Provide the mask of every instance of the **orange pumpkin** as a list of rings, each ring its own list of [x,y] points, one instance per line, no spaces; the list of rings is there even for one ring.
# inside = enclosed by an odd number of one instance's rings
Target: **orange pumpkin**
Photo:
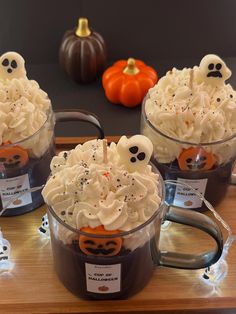
[[[19,168],[24,166],[28,163],[29,157],[28,159],[28,154],[26,150],[18,146],[9,146],[4,148],[4,145],[3,148],[0,148],[0,162],[6,170],[14,170],[17,168]],[[7,142],[3,144],[10,144],[10,142]]]
[[[192,147],[188,149],[183,149],[183,150],[179,156],[178,159],[179,168],[182,170],[200,171],[205,170],[209,170],[213,167],[216,162],[214,155],[204,150],[203,148],[199,147]]]
[[[104,72],[102,79],[102,83],[105,91],[106,96],[110,102],[117,104],[121,104],[127,107],[134,107],[140,104],[145,96],[149,89],[155,85],[158,79],[156,71],[152,68],[140,60],[136,60],[132,58],[129,58],[128,61],[122,60],[116,62]]]
[[[105,256],[112,256],[116,255],[120,252],[122,244],[122,238],[118,237],[110,238],[98,238],[81,235],[79,238],[79,246],[82,252],[86,254],[86,255]],[[85,227],[81,228],[81,231],[88,233],[90,233],[96,235],[110,235],[119,233],[121,231],[115,230],[109,231],[104,229],[102,225],[95,228]]]

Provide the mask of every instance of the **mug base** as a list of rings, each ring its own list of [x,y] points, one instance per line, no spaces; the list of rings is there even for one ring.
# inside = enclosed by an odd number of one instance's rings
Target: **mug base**
[[[152,247],[157,245],[151,242],[155,242],[154,238],[143,246],[132,251],[123,248],[119,254],[119,255],[108,257],[99,257],[91,255],[89,256],[82,253],[75,242],[70,245],[63,244],[61,240],[56,239],[51,233],[51,242],[54,259],[54,265],[58,276],[63,285],[71,292],[78,297],[84,299],[103,300],[126,299],[143,289],[150,279],[153,273],[155,267],[152,255]],[[120,287],[118,288],[119,292],[107,293],[108,292],[97,293],[89,291],[86,273],[86,264],[103,267],[120,265]],[[101,282],[101,285],[105,290],[106,282]]]

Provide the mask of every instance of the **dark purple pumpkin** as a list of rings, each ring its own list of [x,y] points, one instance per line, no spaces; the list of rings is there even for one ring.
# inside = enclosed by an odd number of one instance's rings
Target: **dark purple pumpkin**
[[[90,82],[96,79],[99,74],[103,71],[106,61],[107,56],[106,47],[104,40],[101,35],[89,28],[88,24],[88,20],[85,18],[80,18],[79,20],[78,27],[72,30],[67,31],[64,35],[62,41],[59,52],[59,60],[60,64],[67,74],[75,81],[79,83],[85,83]]]

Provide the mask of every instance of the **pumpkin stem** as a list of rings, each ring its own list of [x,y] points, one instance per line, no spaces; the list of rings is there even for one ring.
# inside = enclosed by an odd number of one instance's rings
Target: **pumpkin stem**
[[[76,31],[76,35],[79,37],[87,37],[91,34],[91,30],[89,28],[88,23],[88,19],[86,18],[79,18],[78,22],[78,26]]]
[[[127,66],[124,68],[123,73],[130,75],[134,75],[138,73],[140,70],[138,68],[137,66],[136,68],[135,59],[131,58],[129,58],[127,62]]]

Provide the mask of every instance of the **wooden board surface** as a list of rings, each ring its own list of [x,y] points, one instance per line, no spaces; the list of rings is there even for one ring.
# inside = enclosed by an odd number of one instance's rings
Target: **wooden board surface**
[[[191,271],[157,267],[156,271],[147,286],[139,293],[128,300],[110,301],[85,301],[74,296],[60,283],[54,271],[50,245],[50,241],[40,236],[37,230],[41,223],[41,217],[46,211],[44,206],[30,213],[18,217],[0,218],[0,225],[5,236],[10,242],[12,246],[12,258],[14,266],[11,272],[0,275],[0,313],[133,313],[199,313],[236,314],[236,243],[233,244],[227,257],[228,267],[228,274],[215,292],[201,280],[203,270]],[[188,252],[186,251],[197,252],[209,249],[212,244],[211,240],[200,231],[177,225],[173,223],[167,231],[162,232],[161,243],[161,248]],[[226,197],[217,208],[218,212],[229,224],[236,235],[236,186],[229,186]],[[66,139],[60,138],[56,140],[61,149],[85,140],[78,138]],[[112,137],[108,140],[118,140]],[[212,217],[212,213],[206,214]]]

